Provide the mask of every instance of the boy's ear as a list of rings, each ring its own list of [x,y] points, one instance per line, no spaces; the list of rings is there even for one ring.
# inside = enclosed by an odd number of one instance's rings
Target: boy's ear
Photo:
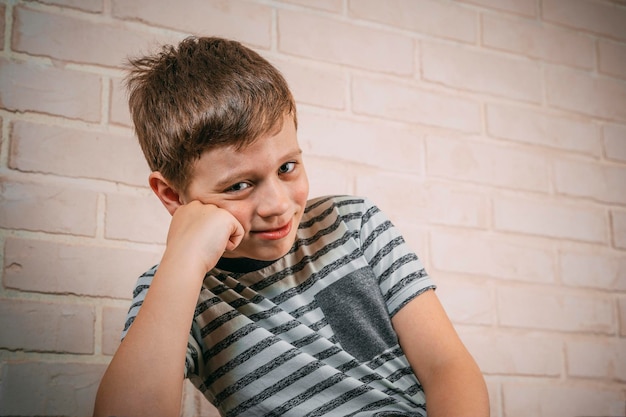
[[[180,195],[158,171],[153,171],[149,177],[149,184],[151,188],[171,215],[173,215],[177,208],[181,206],[182,204]]]

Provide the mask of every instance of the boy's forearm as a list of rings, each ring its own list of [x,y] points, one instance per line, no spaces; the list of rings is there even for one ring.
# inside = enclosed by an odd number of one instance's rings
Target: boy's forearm
[[[155,276],[138,315],[127,335],[115,354],[103,378],[98,391],[95,407],[94,416],[124,415],[141,416],[178,416],[182,397],[182,388],[187,341],[198,295],[204,274],[201,269],[169,260],[167,252]]]
[[[490,408],[488,395],[483,376],[471,357],[465,362],[460,358],[454,363],[443,365],[435,370],[429,381],[424,381],[428,417],[490,417]]]

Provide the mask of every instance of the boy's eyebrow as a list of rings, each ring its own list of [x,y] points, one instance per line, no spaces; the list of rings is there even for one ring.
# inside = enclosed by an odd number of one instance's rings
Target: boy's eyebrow
[[[225,177],[218,180],[215,185],[216,188],[220,189],[228,187],[232,185],[243,177],[249,176],[254,170],[243,170],[241,171],[237,171],[230,173]],[[299,157],[304,153],[299,147],[298,149],[281,157],[279,161],[283,161],[287,162],[289,159]]]

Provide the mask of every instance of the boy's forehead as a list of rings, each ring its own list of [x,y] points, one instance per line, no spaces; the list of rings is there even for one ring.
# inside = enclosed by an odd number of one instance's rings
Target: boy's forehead
[[[222,177],[223,172],[213,169],[217,166],[230,172],[234,172],[240,169],[244,170],[247,167],[267,163],[272,164],[288,157],[294,157],[302,153],[298,142],[293,119],[283,124],[279,131],[260,136],[249,142],[220,144],[207,148],[193,164],[192,179],[198,174],[212,172],[213,176]]]

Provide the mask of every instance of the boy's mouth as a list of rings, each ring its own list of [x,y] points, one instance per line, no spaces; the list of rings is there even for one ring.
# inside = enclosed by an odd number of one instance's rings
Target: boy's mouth
[[[287,236],[291,232],[292,224],[293,220],[291,220],[284,225],[277,228],[264,230],[251,231],[250,233],[262,239],[271,240],[276,240],[281,239]]]

